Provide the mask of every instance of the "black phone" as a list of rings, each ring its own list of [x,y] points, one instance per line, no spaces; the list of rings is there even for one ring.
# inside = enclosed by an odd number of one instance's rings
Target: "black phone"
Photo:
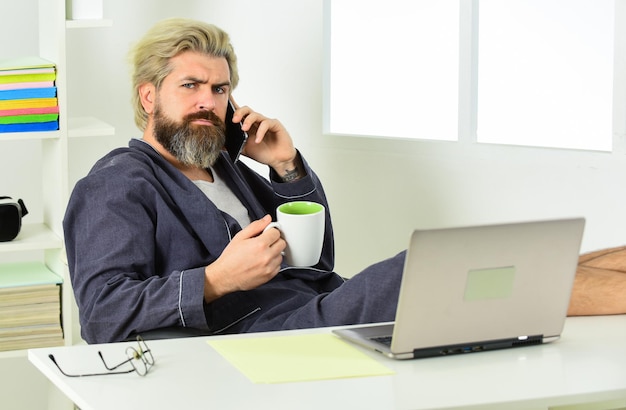
[[[248,134],[241,129],[241,123],[233,123],[232,119],[235,111],[234,106],[229,99],[225,120],[225,147],[233,163],[237,161],[241,153],[248,138]]]

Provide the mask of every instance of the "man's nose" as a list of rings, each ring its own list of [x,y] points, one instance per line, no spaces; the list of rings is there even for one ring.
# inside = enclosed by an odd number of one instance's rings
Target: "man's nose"
[[[213,111],[216,105],[216,102],[213,93],[209,90],[201,93],[200,94],[198,102],[198,107],[200,110]]]

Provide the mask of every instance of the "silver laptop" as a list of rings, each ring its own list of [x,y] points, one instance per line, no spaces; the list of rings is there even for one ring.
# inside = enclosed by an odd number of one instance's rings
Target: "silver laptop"
[[[335,334],[396,359],[408,359],[477,352],[547,343],[559,338],[564,325],[577,264],[585,221],[581,218],[414,231],[407,252],[395,320],[392,324],[372,324],[335,330]]]

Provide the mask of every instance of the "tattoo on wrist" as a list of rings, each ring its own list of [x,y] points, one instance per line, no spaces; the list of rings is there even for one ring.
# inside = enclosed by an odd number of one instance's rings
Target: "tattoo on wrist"
[[[282,175],[281,179],[285,182],[292,182],[297,180],[301,177],[297,166],[294,169],[290,170],[286,170],[285,174],[283,175]]]

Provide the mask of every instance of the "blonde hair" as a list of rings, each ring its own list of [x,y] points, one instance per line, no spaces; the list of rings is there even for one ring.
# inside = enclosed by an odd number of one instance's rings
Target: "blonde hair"
[[[239,81],[236,56],[228,34],[216,26],[195,20],[178,18],[172,18],[161,21],[154,25],[130,51],[130,59],[132,66],[132,102],[134,109],[135,124],[143,131],[147,126],[148,115],[143,108],[139,95],[139,88],[142,84],[151,83],[158,89],[166,76],[171,72],[170,59],[185,51],[201,52],[213,56],[226,58],[230,71],[231,90],[235,88]]]

